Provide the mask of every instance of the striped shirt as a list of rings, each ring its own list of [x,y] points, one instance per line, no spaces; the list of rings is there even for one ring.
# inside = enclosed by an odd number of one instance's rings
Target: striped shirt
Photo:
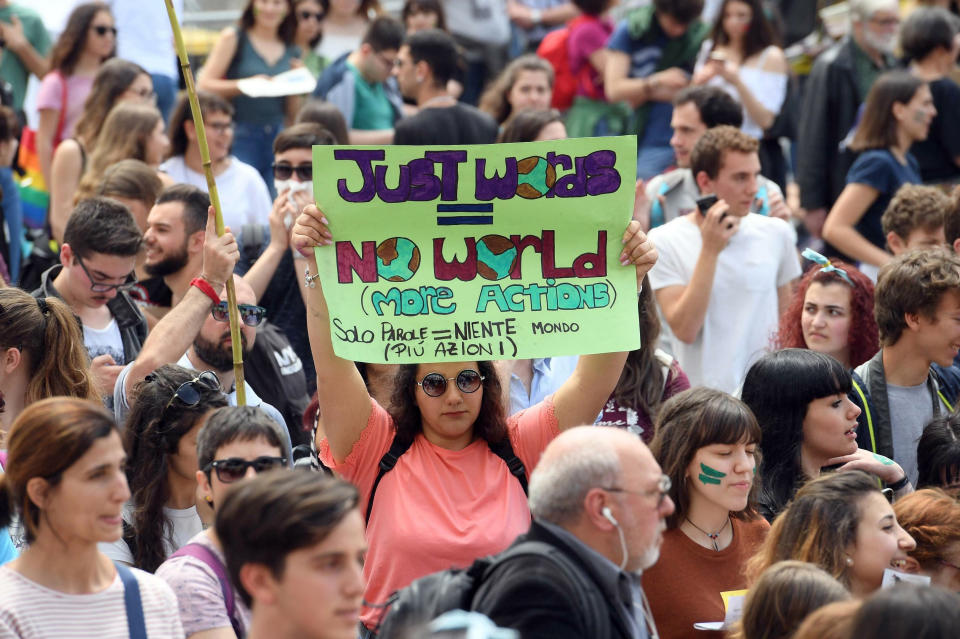
[[[118,575],[107,589],[94,594],[64,594],[31,581],[6,565],[0,567],[0,639],[46,639],[56,637],[69,637],[73,639],[125,639],[129,637],[124,599],[124,587]],[[148,639],[183,639],[184,635],[178,614],[177,600],[167,584],[153,575],[133,569],[139,585]]]

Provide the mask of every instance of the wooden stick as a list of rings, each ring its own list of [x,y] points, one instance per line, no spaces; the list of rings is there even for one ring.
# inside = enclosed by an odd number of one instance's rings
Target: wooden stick
[[[167,10],[175,41],[175,45],[186,87],[208,189],[210,199],[215,211],[215,222],[217,235],[221,236],[225,233],[220,201],[213,173],[208,144],[194,80],[178,20],[171,0],[165,0]],[[241,330],[234,283],[231,274],[226,283],[228,309],[237,402],[238,407],[246,405]]]

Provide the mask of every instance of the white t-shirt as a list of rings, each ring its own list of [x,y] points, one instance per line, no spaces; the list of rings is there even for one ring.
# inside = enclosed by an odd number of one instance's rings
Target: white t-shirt
[[[115,318],[111,318],[110,324],[103,329],[95,329],[84,324],[83,329],[85,347],[91,360],[99,355],[106,354],[110,355],[118,366],[126,364],[121,334]]]
[[[732,393],[738,389],[749,366],[769,345],[778,324],[778,288],[799,276],[801,272],[791,229],[784,220],[749,214],[743,218],[739,229],[719,255],[709,302],[702,329],[692,344],[683,343],[667,329],[661,339],[669,341],[670,350],[688,377],[692,386],[701,385]],[[689,284],[702,246],[700,229],[685,216],[651,230],[649,237],[657,248],[660,257],[648,275],[654,291],[672,286]]]
[[[137,2],[130,0],[110,0],[109,4],[117,27],[117,57],[137,63],[149,73],[163,75],[176,78],[179,72],[172,32],[165,2]],[[182,21],[184,12],[184,0],[172,0],[177,17]]]
[[[129,639],[129,632],[124,597],[124,586],[118,575],[110,586],[99,592],[91,594],[68,594],[49,589],[30,580],[7,565],[0,567],[0,638],[47,639],[58,637],[77,639]],[[147,635],[152,639],[183,639],[184,634],[177,611],[177,600],[170,588],[164,581],[148,573],[133,569],[139,588]]]
[[[250,165],[246,164],[231,155],[228,169],[214,178],[221,202],[224,225],[230,227],[233,233],[239,236],[243,224],[253,224],[268,225],[272,204],[268,189],[258,171]],[[190,184],[207,192],[206,176],[187,167],[182,156],[173,156],[158,167],[176,182]]]
[[[172,526],[172,537],[164,537],[164,555],[169,556],[203,530],[203,525],[195,506],[185,509],[179,509],[163,508],[163,514],[170,522]],[[98,544],[99,550],[112,560],[122,562],[130,565],[134,564],[133,556],[127,543],[121,538],[114,542],[103,542]],[[123,514],[124,520],[129,523],[133,520],[130,504],[126,504]]]

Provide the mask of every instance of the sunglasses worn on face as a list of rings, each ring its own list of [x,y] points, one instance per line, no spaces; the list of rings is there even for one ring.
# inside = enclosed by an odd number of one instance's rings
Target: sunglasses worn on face
[[[266,308],[258,306],[243,304],[238,304],[238,309],[241,321],[246,325],[252,327],[257,327],[262,323],[266,315]],[[211,311],[211,315],[216,321],[223,322],[229,321],[228,309],[226,301],[221,301],[218,305],[214,306]]]
[[[257,474],[274,469],[283,467],[287,461],[284,457],[261,456],[251,462],[241,458],[230,458],[211,462],[205,469],[208,474],[212,468],[215,472],[217,477],[222,483],[232,483],[243,479],[246,474],[248,468],[253,468]]]
[[[115,37],[118,32],[116,28],[112,26],[96,25],[91,28],[101,37],[109,33]]]
[[[428,373],[422,380],[417,383],[423,390],[426,395],[433,397],[440,397],[447,391],[447,384],[449,380],[456,380],[457,388],[464,393],[472,393],[477,391],[485,377],[480,375],[477,371],[470,369],[466,369],[459,372],[456,377],[446,378],[442,375],[438,373]]]
[[[290,179],[294,172],[300,181],[307,181],[312,180],[312,164],[310,163],[294,166],[287,163],[274,163],[272,167],[275,179],[282,180]]]

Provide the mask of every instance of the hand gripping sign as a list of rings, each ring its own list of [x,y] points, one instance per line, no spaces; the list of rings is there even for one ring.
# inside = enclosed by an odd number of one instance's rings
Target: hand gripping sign
[[[376,363],[403,363],[528,358],[631,350],[639,347],[635,267],[620,265],[621,239],[633,209],[636,137],[624,136],[529,143],[448,147],[358,147],[314,146],[314,197],[330,223],[334,244],[316,248],[318,271],[330,312],[334,350],[341,358]]]

